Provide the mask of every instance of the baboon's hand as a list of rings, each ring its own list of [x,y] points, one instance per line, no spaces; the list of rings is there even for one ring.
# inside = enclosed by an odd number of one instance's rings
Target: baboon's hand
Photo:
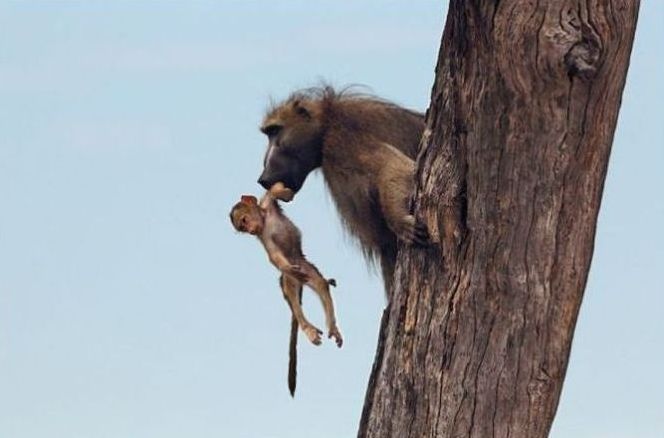
[[[276,198],[285,202],[289,202],[293,199],[294,195],[293,190],[286,187],[283,182],[278,182],[273,184],[269,191],[270,195]]]
[[[285,270],[285,272],[300,281],[304,283],[305,283],[309,280],[308,275],[304,271],[300,265],[294,264],[290,264]]]
[[[430,240],[428,230],[426,225],[418,220],[412,215],[407,215],[404,219],[400,227],[398,238],[403,241],[409,244],[414,245],[426,246],[430,244]]]
[[[343,343],[343,339],[338,327],[335,326],[330,329],[328,334],[328,338],[334,338],[336,344],[339,348],[341,347]]]
[[[312,325],[309,325],[302,328],[302,329],[309,340],[311,342],[315,345],[319,345],[322,343],[321,336],[323,332],[319,329]]]

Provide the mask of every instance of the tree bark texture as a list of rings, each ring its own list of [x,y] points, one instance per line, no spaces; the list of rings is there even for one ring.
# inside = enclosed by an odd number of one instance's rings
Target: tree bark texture
[[[391,305],[386,310],[358,437],[547,437],[556,411],[593,250],[596,222],[636,25],[639,2],[635,0],[500,0],[451,0],[416,175],[415,213],[426,221],[436,244],[431,248],[400,248]]]

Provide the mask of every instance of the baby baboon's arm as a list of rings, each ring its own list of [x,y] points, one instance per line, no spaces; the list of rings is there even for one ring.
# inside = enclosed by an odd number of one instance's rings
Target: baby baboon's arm
[[[300,281],[306,281],[308,277],[300,265],[294,264],[286,257],[281,249],[270,239],[266,239],[264,243],[265,248],[268,254],[269,259],[272,264],[283,273],[294,277]]]

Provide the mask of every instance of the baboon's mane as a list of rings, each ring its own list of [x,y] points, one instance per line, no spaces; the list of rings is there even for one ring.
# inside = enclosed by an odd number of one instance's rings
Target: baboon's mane
[[[368,91],[369,87],[359,84],[354,84],[345,86],[337,90],[330,85],[323,84],[323,85],[299,89],[291,93],[285,100],[277,102],[272,101],[267,110],[267,115],[271,114],[279,108],[290,103],[298,101],[318,101],[322,102],[324,108],[328,108],[336,103],[343,102],[349,102],[377,104],[389,109],[393,109],[408,112],[419,116],[423,116],[419,112],[407,109],[389,100],[379,97]]]

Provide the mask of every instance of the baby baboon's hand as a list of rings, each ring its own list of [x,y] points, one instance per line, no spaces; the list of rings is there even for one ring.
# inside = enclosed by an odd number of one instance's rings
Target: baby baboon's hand
[[[323,332],[314,326],[313,325],[310,325],[302,327],[302,329],[309,340],[311,342],[315,345],[319,345],[322,343],[321,336]]]
[[[286,187],[283,182],[276,182],[269,190],[270,195],[276,198],[285,202],[289,202],[293,199],[294,195],[293,190]]]
[[[397,237],[407,243],[413,245],[427,246],[430,242],[428,230],[426,225],[418,220],[412,215],[406,215],[401,225],[399,234]]]
[[[336,343],[337,347],[341,347],[343,343],[343,339],[338,327],[335,326],[330,329],[328,334],[328,338],[334,338],[334,339]]]
[[[298,280],[304,283],[305,283],[309,280],[308,276],[301,266],[296,264],[290,264],[285,270],[286,273],[292,276]]]

